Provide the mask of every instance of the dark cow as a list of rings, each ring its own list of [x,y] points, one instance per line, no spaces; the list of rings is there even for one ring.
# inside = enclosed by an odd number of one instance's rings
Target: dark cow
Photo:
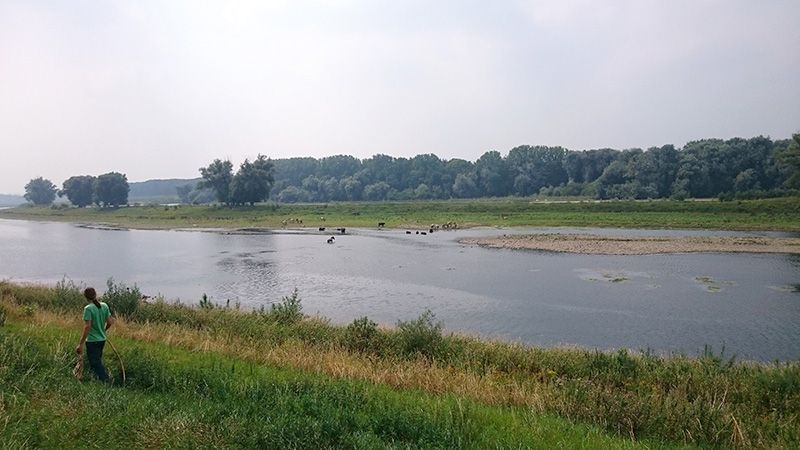
[[[379,222],[378,224],[378,228],[382,228],[385,227],[385,222]]]
[[[319,227],[319,231],[325,231],[326,229],[326,227]]]

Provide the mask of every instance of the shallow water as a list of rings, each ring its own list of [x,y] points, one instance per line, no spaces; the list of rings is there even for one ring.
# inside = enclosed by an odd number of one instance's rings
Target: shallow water
[[[761,233],[567,228],[505,229],[487,228],[434,233],[430,235],[405,234],[404,230],[348,230],[348,235],[337,236],[334,244],[325,244],[329,234],[306,232],[267,234],[229,234],[177,231],[113,231],[81,228],[70,224],[0,220],[0,278],[54,282],[65,276],[90,285],[103,286],[107,278],[137,284],[144,293],[195,303],[204,292],[219,303],[240,301],[243,307],[256,307],[274,302],[298,287],[306,313],[322,315],[342,324],[364,315],[384,324],[412,318],[429,307],[449,330],[540,345],[576,345],[600,349],[626,348],[697,354],[706,344],[742,359],[800,359],[800,295],[791,288],[800,281],[800,257],[793,255],[753,254],[668,254],[644,256],[601,256],[490,249],[458,244],[460,238],[534,232],[595,233],[611,235],[674,236],[786,235],[781,233]]]

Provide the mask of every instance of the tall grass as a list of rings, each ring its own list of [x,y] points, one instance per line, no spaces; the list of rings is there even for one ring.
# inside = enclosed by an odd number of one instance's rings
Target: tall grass
[[[244,312],[229,308],[201,309],[162,302],[142,303],[118,330],[138,339],[172,342],[193,349],[213,349],[234,353],[250,361],[268,362],[350,378],[358,378],[438,393],[454,392],[492,404],[524,407],[580,422],[594,424],[622,435],[638,438],[651,437],[677,442],[719,446],[797,447],[800,443],[800,366],[797,362],[769,364],[740,363],[709,351],[695,358],[680,356],[666,358],[647,353],[636,354],[623,350],[611,353],[573,349],[544,349],[443,334],[433,314],[424,313],[416,320],[399,323],[396,329],[381,329],[364,316],[346,327],[337,327],[322,319],[303,317],[295,321],[276,320],[271,311]],[[0,283],[0,298],[18,305],[34,305],[63,314],[64,310],[52,301],[55,290],[42,287]]]
[[[563,420],[517,408],[494,407],[451,396],[433,396],[418,392],[402,392],[358,381],[333,379],[291,370],[259,366],[212,352],[189,352],[162,345],[137,343],[122,339],[116,342],[125,355],[131,382],[123,390],[98,383],[79,383],[68,376],[71,357],[67,331],[48,323],[34,328],[18,325],[9,333],[0,332],[0,423],[0,440],[4,446],[24,448],[67,448],[90,447],[113,448],[483,448],[548,448],[552,446],[592,448],[667,448],[671,446],[656,442],[639,444],[605,434],[592,427],[571,424]]]

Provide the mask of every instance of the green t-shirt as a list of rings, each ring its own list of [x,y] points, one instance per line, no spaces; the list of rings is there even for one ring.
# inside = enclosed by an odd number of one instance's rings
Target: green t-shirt
[[[107,304],[103,302],[100,302],[101,307],[99,309],[94,303],[90,303],[84,308],[83,317],[83,321],[91,320],[91,327],[87,338],[87,342],[105,341],[106,337],[105,328],[107,319],[111,315],[110,310]]]

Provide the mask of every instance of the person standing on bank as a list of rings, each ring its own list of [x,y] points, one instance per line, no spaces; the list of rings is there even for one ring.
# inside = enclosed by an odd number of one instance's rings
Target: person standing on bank
[[[78,355],[82,355],[84,343],[85,344],[90,366],[92,370],[101,381],[108,382],[109,378],[102,361],[103,350],[107,338],[106,331],[112,326],[114,319],[107,304],[103,302],[98,301],[96,292],[94,288],[88,286],[83,293],[88,302],[92,302],[85,306],[83,313],[84,326],[80,342],[75,350]]]

